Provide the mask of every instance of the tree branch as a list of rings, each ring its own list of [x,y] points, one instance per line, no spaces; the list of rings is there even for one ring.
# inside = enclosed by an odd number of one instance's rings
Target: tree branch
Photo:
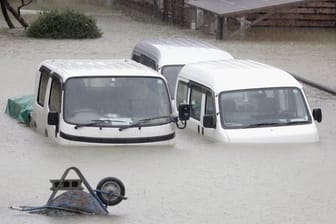
[[[9,15],[8,16],[6,5],[8,4],[7,1],[8,0],[0,0],[1,10],[4,17],[9,28],[11,29],[15,28],[15,27],[11,21]]]

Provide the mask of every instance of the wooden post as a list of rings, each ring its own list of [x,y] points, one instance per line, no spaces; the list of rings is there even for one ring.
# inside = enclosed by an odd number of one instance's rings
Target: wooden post
[[[168,7],[169,1],[167,0],[163,0],[163,16],[162,17],[163,21],[168,21]]]
[[[170,15],[171,13],[172,22],[173,24],[177,24],[177,18],[176,20],[177,15],[176,17],[177,13],[176,8],[177,4],[177,0],[169,0],[171,1],[170,8]]]
[[[217,23],[216,38],[218,40],[223,40],[224,30],[224,18],[223,16],[219,16],[218,14],[217,19]]]
[[[160,13],[160,9],[158,0],[153,0],[153,8],[152,6],[153,10],[153,14],[156,16],[158,16]]]
[[[180,0],[180,21],[181,19],[180,24],[183,28],[185,24],[185,11],[184,13],[185,7],[185,2],[184,0]]]

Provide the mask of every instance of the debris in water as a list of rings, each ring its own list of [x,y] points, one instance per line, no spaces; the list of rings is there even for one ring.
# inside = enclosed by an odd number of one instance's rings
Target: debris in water
[[[52,193],[47,202],[46,205],[40,206],[18,206],[20,207],[10,206],[11,209],[37,214],[41,214],[53,216],[59,216],[79,214],[94,215],[107,215],[108,213],[107,206],[112,206],[118,204],[123,200],[126,200],[124,184],[118,179],[114,177],[108,177],[101,180],[98,184],[96,190],[93,190],[77,167],[71,167],[66,170],[60,179],[50,180],[52,187],[51,186]],[[65,179],[71,169],[78,175],[79,179]],[[59,190],[66,191],[56,197],[55,197]],[[83,190],[82,183],[85,186],[88,192]]]

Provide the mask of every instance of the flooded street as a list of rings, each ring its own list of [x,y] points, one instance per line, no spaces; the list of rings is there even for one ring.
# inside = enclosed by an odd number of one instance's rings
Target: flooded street
[[[177,130],[176,146],[167,147],[65,147],[52,144],[50,140],[17,122],[4,113],[0,113],[0,217],[1,223],[25,223],[29,224],[50,223],[177,223],[185,224],[190,223],[293,223],[297,224],[334,223],[336,218],[336,146],[336,97],[307,86],[304,86],[311,108],[322,107],[323,121],[317,125],[320,136],[320,144],[268,145],[229,145],[212,142],[185,131]],[[111,9],[108,5],[93,8],[84,4],[80,8],[93,14],[104,34],[102,38],[90,40],[38,40],[24,37],[21,30],[7,30],[4,20],[0,16],[0,106],[4,112],[8,97],[17,97],[33,93],[35,72],[38,64],[45,59],[56,58],[78,59],[83,58],[103,59],[114,58],[130,58],[132,48],[140,40],[146,38],[171,37],[189,37],[203,39],[231,53],[236,58],[251,59],[273,65],[328,86],[336,90],[336,29],[252,29],[243,36],[231,37],[224,41],[215,41],[213,37],[156,22],[151,18],[141,19],[124,15],[120,10]],[[49,179],[59,179],[67,167],[76,166],[81,170],[93,188],[104,177],[115,176],[124,182],[128,199],[115,207],[109,207],[110,216],[79,216],[51,217],[24,213],[7,209],[11,205],[43,205],[51,195]]]

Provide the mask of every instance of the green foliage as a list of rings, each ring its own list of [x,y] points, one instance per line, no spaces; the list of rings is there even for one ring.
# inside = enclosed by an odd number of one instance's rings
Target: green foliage
[[[42,12],[36,20],[28,27],[27,31],[27,35],[31,37],[40,38],[65,39],[75,39],[92,38],[96,38],[101,37],[102,33],[100,29],[97,27],[96,22],[92,17],[87,16],[82,13],[76,12],[73,10],[68,9],[63,11],[54,10],[47,12]]]

